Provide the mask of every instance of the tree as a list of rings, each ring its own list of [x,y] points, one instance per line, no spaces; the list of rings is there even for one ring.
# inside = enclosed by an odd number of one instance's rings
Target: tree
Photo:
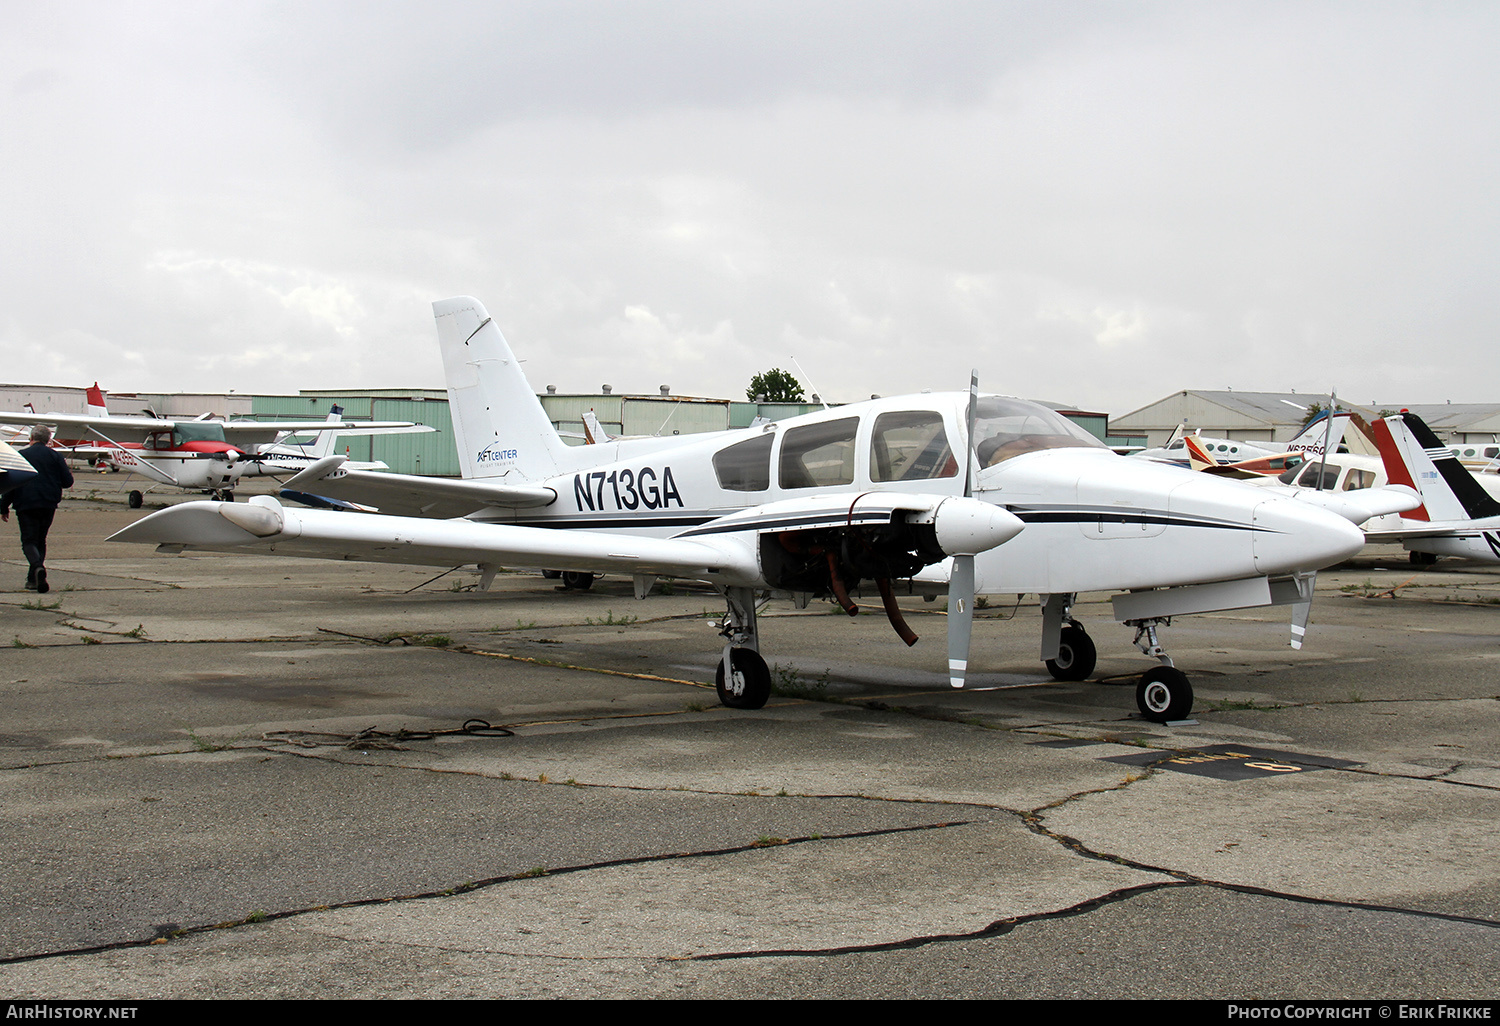
[[[747,398],[753,401],[778,402],[805,402],[803,391],[797,379],[788,372],[779,368],[774,368],[753,377],[747,390]]]
[[[1304,427],[1321,414],[1325,412],[1325,408],[1322,404],[1314,402],[1310,404],[1305,408],[1306,414],[1303,419],[1300,426]]]

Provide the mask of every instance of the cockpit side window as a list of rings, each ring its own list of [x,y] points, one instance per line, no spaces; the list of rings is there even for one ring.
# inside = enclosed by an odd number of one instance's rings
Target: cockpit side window
[[[1308,464],[1298,483],[1302,487],[1318,488],[1320,468],[1325,466],[1320,461]],[[1334,490],[1339,472],[1339,468],[1335,466],[1327,466],[1322,472],[1322,480],[1321,489],[1326,490]]]
[[[779,483],[782,488],[824,487],[850,484],[854,481],[855,443],[859,417],[822,422],[791,429],[784,434],[779,467]]]
[[[179,448],[189,442],[200,441],[224,443],[226,439],[222,423],[209,421],[205,422],[191,421],[193,422],[180,422],[175,425],[172,434],[175,445]]]
[[[737,491],[764,491],[770,487],[770,460],[774,434],[766,432],[756,437],[735,444],[719,451],[713,457],[713,464],[721,489]]]
[[[958,464],[950,447],[941,415],[932,411],[904,411],[882,414],[877,418],[871,440],[871,481],[878,482],[913,481],[952,477],[958,474]]]
[[[1067,447],[1088,447],[1108,449],[1104,442],[1055,411],[1031,402],[1006,397],[990,396],[979,399],[976,408],[974,444],[980,468],[989,467],[1026,452]]]

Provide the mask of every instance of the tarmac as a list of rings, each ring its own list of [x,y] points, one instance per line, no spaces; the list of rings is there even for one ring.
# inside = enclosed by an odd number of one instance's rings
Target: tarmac
[[[1420,571],[1389,546],[1319,575],[1307,648],[1292,652],[1285,608],[1179,618],[1161,638],[1197,693],[1191,722],[1153,725],[1136,712],[1134,679],[1150,666],[1099,595],[1076,608],[1101,652],[1095,681],[1054,683],[1036,658],[1041,619],[1035,598],[993,597],[977,617],[969,690],[946,687],[943,603],[905,602],[920,643],[903,647],[872,598],[858,617],[773,600],[761,615],[762,646],[778,688],[764,711],[722,709],[712,689],[722,602],[707,588],[680,584],[637,602],[629,579],[606,577],[582,593],[518,569],[479,592],[476,573],[244,555],[167,555],[102,539],[148,511],[124,509],[113,481],[94,498],[65,501],[50,539],[50,595],[28,594],[14,527],[0,528],[0,792],[0,992],[13,999],[290,998],[904,998],[1495,999],[1500,976],[1500,572],[1454,560]]]

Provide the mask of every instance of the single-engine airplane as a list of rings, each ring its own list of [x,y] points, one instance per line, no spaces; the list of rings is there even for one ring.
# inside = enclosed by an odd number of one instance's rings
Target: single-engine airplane
[[[114,535],[111,540],[156,543],[161,551],[203,550],[265,553],[441,566],[478,564],[484,588],[503,564],[631,574],[641,598],[659,575],[711,583],[727,601],[717,679],[719,699],[730,707],[759,708],[770,696],[770,673],[760,652],[755,610],[761,592],[832,597],[852,614],[858,610],[850,594],[863,581],[873,581],[895,630],[909,645],[916,640],[897,607],[895,590],[948,594],[949,676],[955,688],[965,684],[975,594],[1035,593],[1043,597],[1042,659],[1058,679],[1083,680],[1094,671],[1095,645],[1070,612],[1078,592],[1114,590],[1115,617],[1136,629],[1136,645],[1159,662],[1136,687],[1141,714],[1158,722],[1180,719],[1192,709],[1192,687],[1158,642],[1157,627],[1178,614],[1279,604],[1294,605],[1294,637],[1307,620],[1314,572],[1359,551],[1364,537],[1347,518],[1240,483],[1115,455],[1101,441],[1042,405],[977,391],[878,399],[793,417],[754,430],[566,445],[557,435],[498,327],[476,300],[462,296],[433,304],[464,479],[455,481],[344,470],[337,455],[317,461],[287,485],[381,509],[369,515],[286,508],[265,495],[241,504],[195,501],[155,513]]]
[[[316,458],[292,445],[281,444],[287,437],[317,433],[325,455],[336,434],[356,435],[401,432],[427,432],[435,429],[410,422],[343,422],[339,410],[324,421],[230,421],[201,418],[181,420],[146,416],[120,416],[108,414],[104,396],[97,383],[87,392],[88,412],[83,415],[25,412],[0,412],[0,423],[47,424],[58,429],[62,447],[75,454],[183,490],[208,492],[227,501],[233,501],[233,485],[243,476],[296,474]],[[135,509],[142,505],[142,492],[130,491],[128,504]],[[99,441],[84,440],[91,435]]]

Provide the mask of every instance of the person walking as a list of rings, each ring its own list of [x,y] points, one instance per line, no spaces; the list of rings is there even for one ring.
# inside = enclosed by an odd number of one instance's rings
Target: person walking
[[[49,447],[53,432],[46,425],[36,425],[30,431],[31,444],[20,453],[36,471],[38,475],[0,499],[0,522],[8,522],[11,507],[16,509],[22,549],[29,566],[25,589],[45,593],[50,590],[45,569],[46,540],[64,489],[73,487],[74,479],[63,457]]]

